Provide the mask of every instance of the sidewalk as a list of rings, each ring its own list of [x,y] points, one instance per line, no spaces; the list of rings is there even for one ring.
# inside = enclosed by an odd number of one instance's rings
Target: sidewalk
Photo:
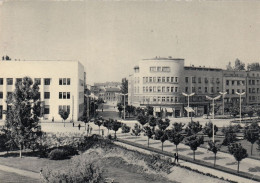
[[[248,158],[244,159],[240,162],[240,172],[244,172],[248,173],[252,175],[252,178],[256,177],[260,178],[260,161]],[[235,171],[237,170],[237,163],[234,157],[228,153],[218,152],[217,155],[216,165],[231,169]],[[196,152],[195,159],[198,160],[206,162],[212,165],[213,165],[214,161],[214,154],[206,149],[204,148],[199,148]],[[234,175],[229,174],[210,168],[203,167],[195,164],[191,162],[192,163],[185,162],[185,164],[189,164],[186,166],[196,169],[200,170],[202,168],[203,172],[208,173],[213,172],[210,174],[216,175],[221,177],[225,175],[224,174],[232,176],[236,176]],[[129,134],[125,135],[120,135],[119,134],[118,137],[125,140],[143,145],[147,147],[147,137],[145,136],[134,137]],[[187,146],[181,143],[178,147],[179,157],[183,156],[189,158],[193,158],[193,151]],[[164,144],[164,151],[167,152],[174,153],[175,151],[175,146],[169,142],[167,140]],[[161,150],[161,142],[156,140],[150,139],[150,147],[157,148],[155,149]],[[243,179],[242,177],[240,182],[247,182],[251,181],[248,179],[244,179],[248,181],[242,181]],[[221,172],[222,173],[217,173],[217,172]]]

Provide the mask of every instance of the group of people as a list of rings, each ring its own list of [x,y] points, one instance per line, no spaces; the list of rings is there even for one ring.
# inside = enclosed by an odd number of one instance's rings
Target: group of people
[[[88,125],[87,128],[87,133],[90,134],[91,134],[92,130],[92,127]],[[82,125],[78,124],[78,128],[80,131],[81,126]],[[74,121],[73,123],[73,127],[75,127]]]

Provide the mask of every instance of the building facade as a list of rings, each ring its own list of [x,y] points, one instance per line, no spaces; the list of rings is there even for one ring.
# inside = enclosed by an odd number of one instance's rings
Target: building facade
[[[193,108],[195,115],[200,116],[206,114],[210,114],[212,109],[212,101],[207,99],[206,96],[213,98],[220,95],[220,92],[228,92],[224,97],[224,102],[227,104],[232,105],[239,102],[240,98],[236,92],[241,93],[246,92],[241,98],[244,105],[260,105],[260,71],[233,71],[216,68],[199,67],[189,66],[190,67],[184,66],[184,59],[180,59],[156,57],[152,59],[144,59],[139,61],[139,65],[134,67],[134,73],[129,76],[128,92],[128,101],[130,105],[139,106],[145,106],[150,105],[154,107],[155,114],[175,117],[188,115],[184,108],[188,106],[188,97],[183,95],[183,93],[189,95],[193,93],[195,94],[189,97],[189,107]],[[223,97],[214,102],[220,108],[219,112],[223,110],[222,106]]]
[[[20,80],[24,77],[30,77],[35,82],[39,84],[40,97],[42,104],[43,109],[42,119],[47,119],[49,120],[54,119],[54,121],[62,119],[59,114],[59,110],[62,109],[67,110],[69,113],[68,121],[72,120],[75,121],[82,116],[84,108],[84,97],[85,75],[84,68],[82,64],[77,61],[0,61],[0,119],[5,119],[5,115],[7,108],[6,100],[8,95],[15,89],[15,85],[16,81]]]

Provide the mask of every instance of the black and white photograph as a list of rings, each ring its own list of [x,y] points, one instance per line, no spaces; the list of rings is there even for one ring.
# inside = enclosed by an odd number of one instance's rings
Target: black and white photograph
[[[66,0],[0,0],[0,183],[255,183],[260,182],[260,1],[231,0]]]

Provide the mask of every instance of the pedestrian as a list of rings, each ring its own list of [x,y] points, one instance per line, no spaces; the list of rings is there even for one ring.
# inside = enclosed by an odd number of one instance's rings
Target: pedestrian
[[[177,158],[177,154],[175,152],[174,154],[174,163],[176,163]]]
[[[73,123],[73,128],[74,126],[74,121]]]
[[[78,127],[80,131],[80,129],[81,125],[79,123]]]
[[[54,117],[52,117],[52,122],[54,122]]]
[[[100,130],[102,131],[102,138],[104,135],[104,129]]]
[[[176,160],[178,164],[179,156],[178,158],[178,153],[176,153]]]
[[[92,127],[90,127],[90,136],[92,132]]]
[[[40,177],[42,177],[42,167],[40,170]]]

